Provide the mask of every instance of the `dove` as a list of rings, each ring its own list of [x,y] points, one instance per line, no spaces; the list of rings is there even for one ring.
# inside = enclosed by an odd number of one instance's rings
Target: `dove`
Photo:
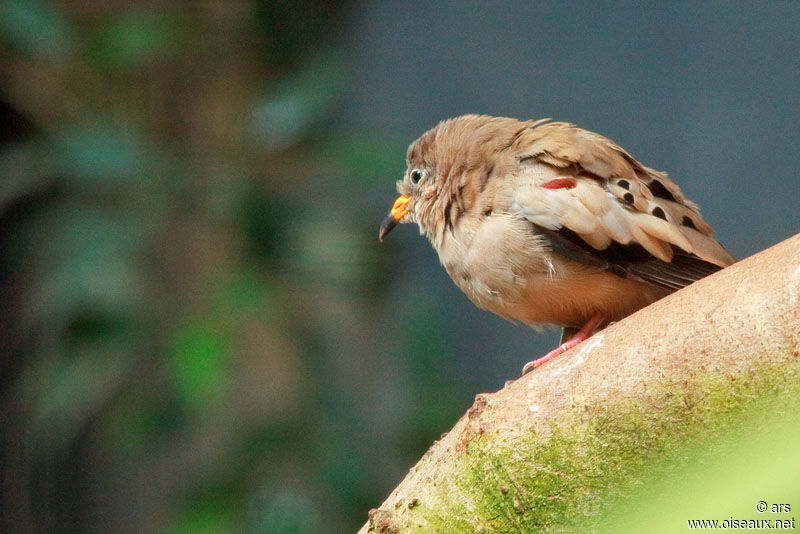
[[[522,373],[537,367],[590,337],[593,333],[663,297],[735,262],[734,258],[712,237],[712,229],[700,214],[699,206],[687,198],[666,173],[647,168],[609,138],[563,122],[552,122],[548,119],[522,121],[517,119],[470,114],[443,121],[413,142],[407,150],[407,170],[396,186],[400,195],[379,228],[381,242],[398,224],[416,223],[438,254],[439,260],[453,281],[475,305],[508,320],[532,326],[552,325],[563,328],[561,344],[545,355],[524,365]]]

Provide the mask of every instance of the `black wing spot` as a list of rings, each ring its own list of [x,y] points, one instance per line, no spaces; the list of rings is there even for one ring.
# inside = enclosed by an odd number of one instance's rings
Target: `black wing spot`
[[[655,216],[664,220],[668,220],[667,219],[666,215],[664,211],[661,207],[656,207],[652,210],[651,214]]]
[[[632,204],[634,203],[634,197],[632,193],[628,192],[623,195],[623,198],[627,203]]]
[[[617,183],[617,185],[627,190],[630,188],[630,183],[626,180],[622,179],[624,180],[619,180]]]
[[[654,179],[649,183],[648,187],[654,196],[675,202],[677,202],[675,198],[672,194],[660,181]]]
[[[697,229],[692,219],[688,216],[684,216],[682,220],[682,225],[693,229],[698,230]]]

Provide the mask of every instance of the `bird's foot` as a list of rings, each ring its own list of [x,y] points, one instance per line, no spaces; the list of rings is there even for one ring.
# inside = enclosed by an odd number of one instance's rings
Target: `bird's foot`
[[[537,368],[548,361],[572,348],[590,337],[594,331],[606,318],[602,315],[596,312],[574,336],[545,355],[535,360],[529,362],[525,364],[522,370],[523,375],[529,370]]]

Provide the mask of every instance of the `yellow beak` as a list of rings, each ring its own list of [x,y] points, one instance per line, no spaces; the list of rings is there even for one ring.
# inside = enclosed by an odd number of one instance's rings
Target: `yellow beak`
[[[381,224],[379,232],[379,240],[382,241],[385,237],[402,219],[407,213],[407,206],[410,200],[410,198],[404,195],[397,198],[390,212],[390,214],[385,217]]]

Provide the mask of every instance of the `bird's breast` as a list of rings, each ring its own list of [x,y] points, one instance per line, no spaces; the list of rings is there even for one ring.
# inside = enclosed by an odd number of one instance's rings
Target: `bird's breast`
[[[623,278],[603,270],[574,262],[552,252],[542,236],[532,231],[530,223],[510,214],[494,213],[487,217],[468,217],[441,242],[437,248],[441,263],[454,281],[475,304],[502,317],[530,324],[544,323],[565,326],[580,326],[598,311],[613,320],[619,319],[663,296],[665,292],[643,282]]]
[[[509,305],[519,301],[527,286],[534,280],[546,281],[549,272],[548,253],[540,237],[531,232],[529,223],[510,214],[496,212],[489,215],[465,215],[454,229],[447,232],[437,248],[441,263],[454,281],[476,305],[507,318],[516,318],[509,311]]]

